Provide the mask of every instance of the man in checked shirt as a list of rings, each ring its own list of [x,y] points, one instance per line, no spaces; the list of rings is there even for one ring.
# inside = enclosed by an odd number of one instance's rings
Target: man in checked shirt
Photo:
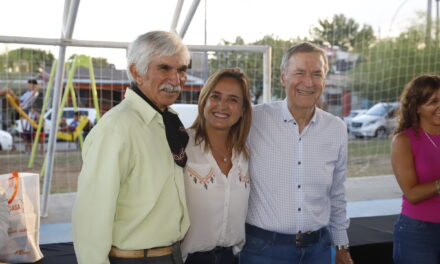
[[[324,88],[328,65],[327,57],[322,49],[310,43],[300,43],[290,48],[284,55],[281,66],[281,82],[286,90],[287,98],[283,101],[254,106],[252,126],[248,139],[250,151],[249,167],[251,182],[251,188],[246,228],[246,244],[240,255],[240,264],[261,264],[265,263],[278,264],[296,263],[307,264],[331,264],[331,246],[336,248],[336,264],[353,263],[348,250],[347,230],[349,223],[346,214],[345,182],[347,170],[347,138],[346,127],[342,120],[316,107]]]

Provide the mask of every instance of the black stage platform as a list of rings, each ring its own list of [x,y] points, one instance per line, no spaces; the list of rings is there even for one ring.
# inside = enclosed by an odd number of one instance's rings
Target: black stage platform
[[[350,251],[353,259],[356,264],[392,264],[392,236],[394,223],[397,218],[397,215],[392,215],[390,216],[367,217],[357,218],[352,218],[349,230],[348,231],[351,247]],[[60,243],[56,244],[49,244],[40,246],[45,258],[35,263],[40,264],[77,264],[76,258],[74,252],[72,243]]]

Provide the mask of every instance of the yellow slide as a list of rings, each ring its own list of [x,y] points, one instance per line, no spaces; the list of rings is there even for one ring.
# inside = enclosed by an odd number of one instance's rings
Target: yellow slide
[[[38,128],[37,123],[28,116],[16,102],[12,97],[10,94],[6,94],[6,97],[9,102],[17,111],[20,115],[24,118],[36,129]]]
[[[57,132],[57,138],[62,139],[68,141],[75,141],[78,137],[89,121],[87,117],[85,116],[81,116],[80,119],[80,121],[78,125],[73,132]]]

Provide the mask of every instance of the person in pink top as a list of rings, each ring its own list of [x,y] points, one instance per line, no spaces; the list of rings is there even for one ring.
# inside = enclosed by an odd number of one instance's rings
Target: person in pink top
[[[395,225],[394,234],[393,256],[395,264],[421,263],[426,264],[440,264],[440,258],[440,76],[432,75],[421,75],[410,81],[403,90],[400,100],[399,118],[398,125],[393,138],[391,148],[391,158],[394,174],[403,192],[402,212]]]

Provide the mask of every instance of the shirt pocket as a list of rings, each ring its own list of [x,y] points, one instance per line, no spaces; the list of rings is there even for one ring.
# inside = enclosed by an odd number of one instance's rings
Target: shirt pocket
[[[191,162],[187,162],[187,164],[185,168],[185,177],[186,177],[185,181],[190,184],[195,185],[193,186],[203,188],[207,190],[211,186],[213,186],[216,182],[216,176],[214,172],[214,170],[210,164],[199,163]]]

